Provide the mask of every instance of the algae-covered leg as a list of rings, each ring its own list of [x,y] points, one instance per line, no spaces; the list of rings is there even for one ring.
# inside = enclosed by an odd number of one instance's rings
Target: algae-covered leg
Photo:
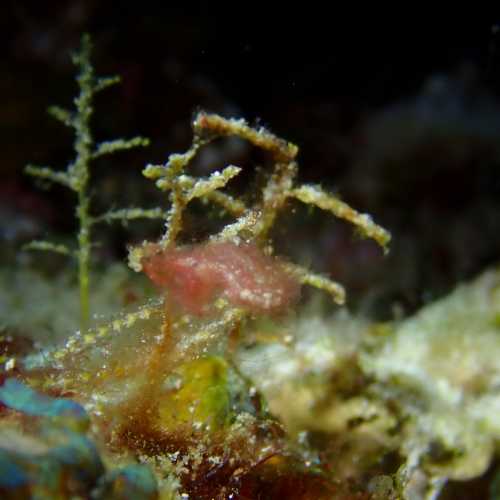
[[[260,149],[270,152],[276,162],[288,163],[294,160],[298,153],[298,147],[292,143],[284,140],[278,137],[262,127],[258,128],[251,127],[244,119],[227,119],[219,115],[203,112],[199,112],[196,116],[193,122],[193,128],[196,136],[206,138],[235,136],[245,140]]]
[[[370,215],[359,213],[347,204],[318,186],[308,185],[304,185],[292,190],[290,195],[302,202],[309,205],[313,205],[351,223],[358,228],[363,236],[375,240],[387,253],[387,248],[391,238],[390,233],[382,227],[376,224],[372,219]]]
[[[287,263],[286,266],[287,270],[292,274],[297,277],[301,284],[308,285],[326,292],[330,294],[334,302],[340,305],[344,305],[346,295],[344,287],[340,284],[322,275],[312,272],[306,268],[292,263]]]

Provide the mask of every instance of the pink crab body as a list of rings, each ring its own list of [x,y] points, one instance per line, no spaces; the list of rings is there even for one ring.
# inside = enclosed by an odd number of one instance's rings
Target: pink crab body
[[[214,303],[219,297],[225,299],[234,306],[243,308],[252,313],[275,315],[283,312],[299,298],[300,286],[296,279],[286,270],[284,264],[275,258],[264,255],[257,245],[220,242],[201,245],[169,249],[153,255],[143,261],[143,268],[150,279],[157,285],[167,290],[169,299],[186,312],[199,316],[212,312]]]

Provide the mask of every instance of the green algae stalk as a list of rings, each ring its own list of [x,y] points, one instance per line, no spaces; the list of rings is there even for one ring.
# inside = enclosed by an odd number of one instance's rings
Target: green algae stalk
[[[139,218],[163,218],[162,213],[157,209],[146,210],[139,208],[124,209],[108,212],[94,217],[91,212],[90,179],[90,166],[93,161],[105,155],[149,144],[149,140],[142,137],[135,137],[131,139],[117,139],[95,144],[91,128],[91,119],[94,111],[93,104],[95,95],[120,81],[118,77],[96,78],[90,57],[92,47],[90,37],[87,33],[82,38],[80,50],[73,56],[73,62],[78,68],[77,82],[80,94],[74,99],[75,109],[70,110],[55,106],[50,107],[48,111],[55,118],[74,130],[75,138],[74,144],[75,158],[67,166],[66,171],[57,171],[50,167],[27,165],[26,174],[60,184],[74,191],[77,197],[77,203],[75,212],[78,222],[77,244],[75,249],[48,241],[34,241],[27,245],[26,249],[49,251],[75,257],[78,263],[78,276],[80,299],[80,324],[82,332],[88,329],[90,314],[90,265],[92,241],[92,228],[97,223],[118,220],[122,222]]]

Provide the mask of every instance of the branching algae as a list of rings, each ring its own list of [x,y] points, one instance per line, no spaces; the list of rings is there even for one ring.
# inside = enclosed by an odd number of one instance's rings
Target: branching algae
[[[91,120],[93,113],[93,102],[95,95],[120,81],[119,77],[109,77],[99,78],[95,76],[93,67],[90,61],[91,47],[90,36],[83,35],[81,48],[73,57],[73,62],[78,68],[77,82],[80,92],[74,101],[75,109],[70,110],[57,106],[51,106],[48,111],[55,118],[74,131],[75,137],[74,147],[76,156],[67,166],[66,171],[60,171],[47,167],[28,165],[25,171],[30,175],[61,185],[73,191],[77,197],[76,216],[78,220],[77,248],[73,249],[68,246],[47,241],[33,241],[26,247],[35,250],[49,251],[75,257],[78,262],[78,277],[80,292],[81,329],[85,330],[88,326],[90,317],[90,291],[89,276],[93,226],[99,222],[126,221],[141,218],[157,218],[162,216],[158,209],[149,210],[132,208],[106,212],[97,216],[92,214],[89,188],[91,163],[102,156],[140,146],[146,146],[149,142],[147,138],[135,137],[131,139],[118,139],[95,144],[91,129]]]

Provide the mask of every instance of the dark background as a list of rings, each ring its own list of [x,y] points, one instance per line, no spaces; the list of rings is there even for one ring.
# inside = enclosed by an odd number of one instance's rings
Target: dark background
[[[394,233],[391,256],[385,259],[372,243],[358,241],[346,225],[296,207],[288,219],[284,217],[276,231],[278,249],[316,267],[345,283],[353,299],[351,303],[382,316],[392,315],[396,306],[408,312],[496,262],[500,253],[500,224],[497,220],[500,201],[500,108],[497,97],[500,86],[500,35],[496,34],[496,19],[487,17],[461,24],[428,16],[418,20],[411,11],[387,17],[364,12],[352,17],[336,16],[319,3],[271,9],[272,4],[190,2],[186,8],[167,2],[161,7],[136,2],[71,1],[63,2],[3,2],[0,7],[1,77],[0,135],[1,159],[0,234],[5,244],[17,250],[25,241],[52,233],[70,235],[74,229],[72,195],[58,189],[45,190],[22,174],[25,163],[63,167],[71,156],[72,136],[44,112],[49,104],[70,105],[75,92],[74,69],[69,58],[84,31],[92,34],[97,74],[121,74],[122,85],[106,91],[97,101],[94,127],[97,140],[139,134],[152,138],[148,149],[120,154],[94,169],[94,209],[134,204],[153,207],[164,200],[139,174],[146,162],[163,162],[170,152],[186,150],[191,140],[190,120],[196,109],[205,109],[262,124],[301,147],[301,181],[324,184],[361,211],[367,211]],[[106,241],[100,251],[104,259],[123,258],[125,243],[158,234],[158,226],[146,225],[140,228],[115,228],[98,236]],[[221,145],[204,168],[216,168],[230,161],[245,166],[251,165],[256,153],[241,147],[232,148]],[[194,233],[204,233],[191,223]]]

